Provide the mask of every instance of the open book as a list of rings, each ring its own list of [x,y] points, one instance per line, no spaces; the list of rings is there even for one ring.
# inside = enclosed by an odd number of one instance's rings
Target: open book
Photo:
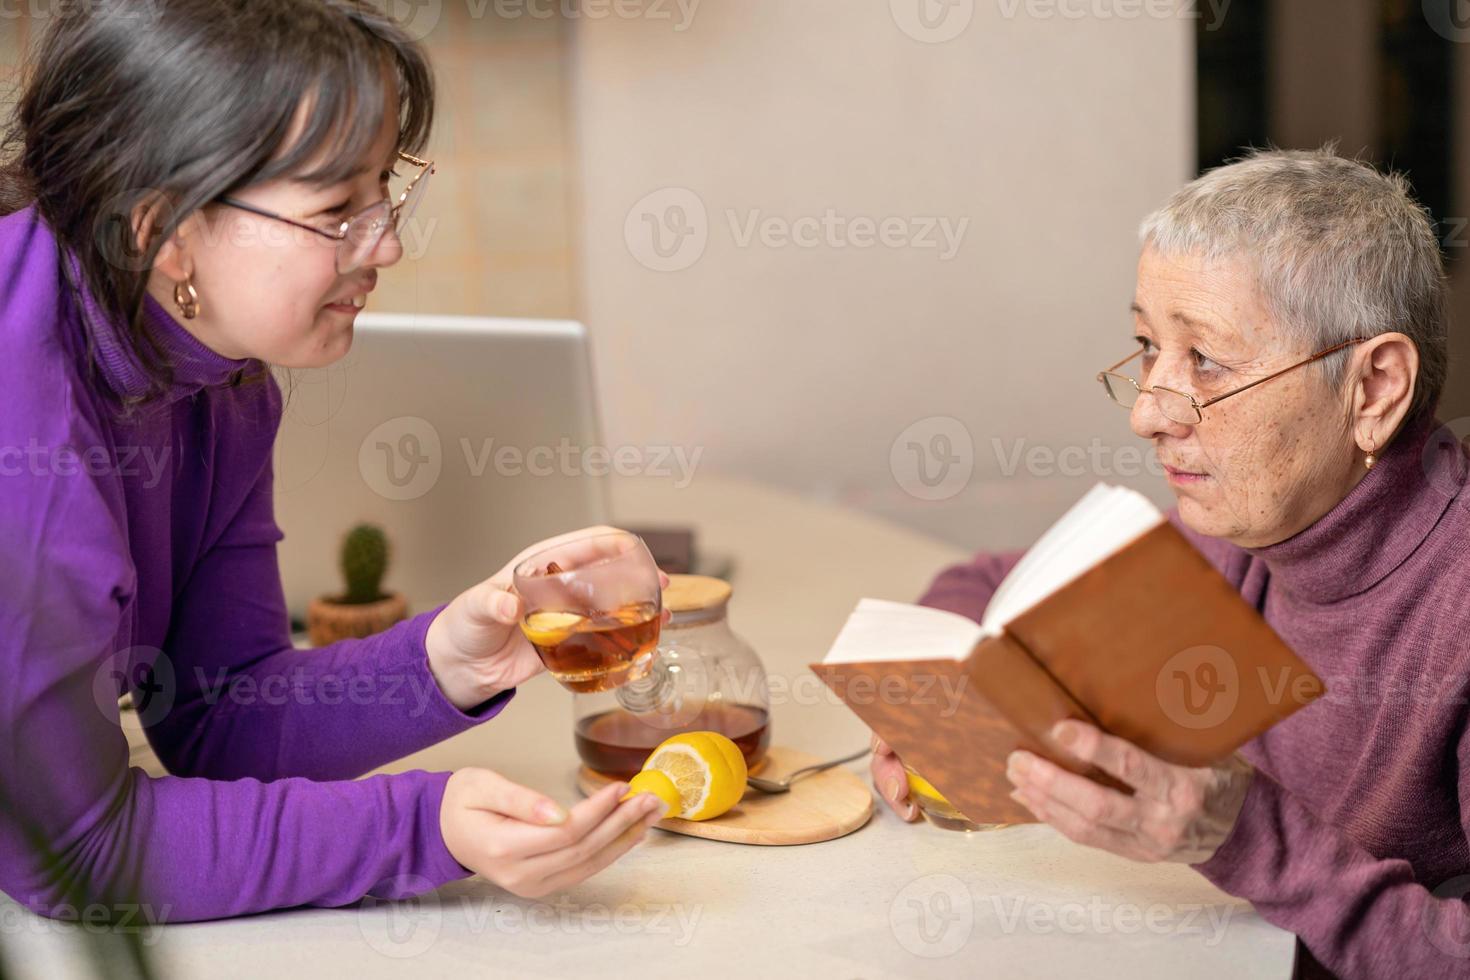
[[[1109,785],[1124,788],[1099,771],[1078,764],[1049,738],[1052,724],[1067,717],[1086,720],[1172,763],[1197,767],[1214,763],[1324,692],[1323,684],[1223,577],[1145,497],[1128,489],[1097,484],[1039,539],[996,589],[980,622],[943,610],[872,599],[861,600],[822,662],[810,668],[909,764],[974,821],[1010,823],[1034,819],[1010,798],[1004,758],[1020,746]]]

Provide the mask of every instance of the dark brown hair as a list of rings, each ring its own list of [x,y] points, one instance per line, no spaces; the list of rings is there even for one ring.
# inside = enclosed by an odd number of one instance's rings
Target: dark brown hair
[[[154,395],[168,384],[173,370],[146,328],[143,312],[148,276],[159,249],[186,217],[219,197],[256,183],[287,177],[325,186],[348,178],[375,138],[385,112],[397,112],[401,149],[417,154],[428,140],[435,99],[431,72],[423,49],[391,18],[365,0],[110,0],[86,4],[54,17],[28,62],[23,89],[0,145],[0,215],[32,205],[79,268],[81,281],[102,309],[125,325],[121,337],[152,380]],[[165,204],[147,247],[139,251],[130,220],[136,206],[149,200]],[[384,71],[396,72],[400,106],[384,106]],[[306,125],[288,146],[292,124],[306,102]]]

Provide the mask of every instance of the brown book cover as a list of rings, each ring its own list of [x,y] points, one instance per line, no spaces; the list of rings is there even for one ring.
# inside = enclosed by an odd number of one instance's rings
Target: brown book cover
[[[1171,763],[1193,766],[1211,765],[1325,692],[1323,683],[1173,525],[1163,519],[991,632],[965,619],[978,637],[965,657],[940,654],[930,659],[875,659],[811,664],[811,669],[911,766],[972,820],[983,823],[1018,823],[1035,819],[1010,798],[1004,759],[1019,746],[1082,772],[1048,736],[1052,724],[1068,717],[1086,720]],[[929,617],[964,618],[942,611],[864,599],[848,625],[865,614],[865,644],[896,626],[897,656],[926,655],[926,624],[952,631],[963,627]],[[1085,774],[1117,787],[1104,773],[1093,770]]]

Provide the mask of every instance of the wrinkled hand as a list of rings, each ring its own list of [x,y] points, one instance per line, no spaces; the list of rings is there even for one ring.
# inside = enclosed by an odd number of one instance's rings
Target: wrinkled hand
[[[521,897],[535,899],[574,886],[612,863],[642,840],[649,827],[662,817],[668,806],[654,795],[643,793],[618,803],[628,784],[619,782],[605,787],[566,811],[547,797],[486,769],[468,768],[453,772],[446,785],[440,812],[440,830],[447,849],[459,864]]]
[[[1031,753],[1019,749],[1008,757],[1007,776],[1017,789],[1010,795],[1039,818],[1076,842],[1140,861],[1202,862],[1212,856],[1233,829],[1255,769],[1239,756],[1211,768],[1191,768],[1168,764],[1128,742],[1106,734],[1090,724],[1069,719],[1054,727],[1052,737],[1078,760],[1092,764],[1135,790],[1131,797],[1066,770]]]
[[[618,530],[608,526],[594,526],[554,537],[529,546],[489,578],[460,594],[433,619],[425,639],[430,671],[448,700],[462,710],[472,709],[502,691],[518,686],[545,668],[519,627],[524,602],[512,589],[514,569],[525,558],[548,547],[603,535]],[[589,554],[596,552],[597,544],[588,540]],[[660,572],[660,586],[668,585],[668,577]]]
[[[911,822],[919,818],[918,806],[910,800],[907,776],[900,760],[890,747],[875,734],[872,738],[873,752],[870,761],[870,771],[875,789],[901,819]]]

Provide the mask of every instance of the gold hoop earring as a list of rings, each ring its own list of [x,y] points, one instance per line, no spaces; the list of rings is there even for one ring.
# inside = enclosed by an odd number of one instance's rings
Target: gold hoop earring
[[[198,295],[190,276],[181,283],[176,283],[174,290],[174,300],[185,319],[193,319],[197,317],[200,311],[200,305]]]
[[[1369,446],[1364,459],[1364,465],[1367,470],[1371,470],[1374,466],[1377,460],[1374,453],[1375,445],[1374,441],[1370,435],[1369,440]]]

